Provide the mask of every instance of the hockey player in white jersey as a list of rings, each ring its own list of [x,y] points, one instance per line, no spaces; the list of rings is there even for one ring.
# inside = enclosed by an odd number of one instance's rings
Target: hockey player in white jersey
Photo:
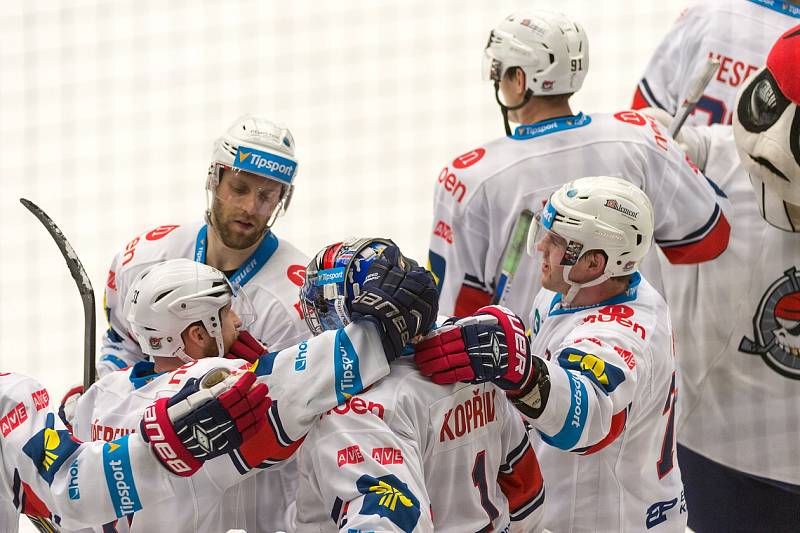
[[[800,531],[800,372],[800,79],[796,73],[800,58],[800,26],[793,27],[776,42],[766,60],[766,67],[754,73],[740,91],[735,107],[733,126],[685,127],[680,136],[699,155],[698,162],[728,195],[733,206],[731,241],[728,251],[716,260],[699,266],[665,269],[665,287],[671,303],[681,375],[682,416],[678,419],[678,456],[684,478],[690,514],[689,526],[699,533],[714,531]]]
[[[693,112],[686,121],[686,125],[730,124],[734,113],[734,103],[737,92],[747,78],[761,67],[775,39],[786,30],[800,21],[800,2],[793,0],[705,0],[685,9],[656,49],[636,90],[632,108],[659,107],[673,116],[688,92],[691,83],[708,57],[719,59],[720,64]]]
[[[0,528],[5,533],[16,532],[20,513],[27,515],[41,531],[54,531],[56,527],[77,528],[101,524],[173,496],[173,477],[139,435],[124,436],[107,443],[102,442],[82,443],[74,439],[52,410],[48,391],[34,379],[17,374],[0,372],[0,462]],[[177,449],[190,444],[186,437],[199,429],[209,429],[206,423],[198,421],[210,418],[222,423],[215,428],[215,453],[225,453],[256,432],[243,431],[242,423],[254,416],[263,419],[268,404],[265,400],[266,388],[262,383],[243,396],[251,403],[230,402],[238,391],[223,382],[216,385],[212,396],[209,390],[185,390],[183,396],[168,400],[173,408],[181,408],[185,413],[179,417],[171,411],[157,422],[164,431],[182,435],[171,442]],[[247,382],[242,378],[232,387],[247,391],[254,379],[251,373]],[[190,458],[200,466],[207,458],[198,455]]]
[[[258,321],[249,328],[250,332],[271,350],[277,350],[293,345],[308,336],[297,300],[297,294],[308,258],[288,242],[277,237],[271,229],[276,219],[290,204],[297,167],[294,140],[289,130],[261,117],[246,115],[236,120],[215,143],[212,162],[207,178],[208,206],[205,223],[160,226],[133,239],[115,257],[111,264],[105,289],[105,307],[110,327],[103,338],[97,366],[98,376],[132,365],[144,358],[124,316],[122,303],[133,281],[148,266],[172,258],[189,258],[212,266],[226,273],[233,284],[245,287],[258,312]]]
[[[493,300],[498,301],[522,316],[527,316],[539,287],[535,263],[522,252],[513,280],[508,280],[501,259],[506,249],[513,249],[512,230],[522,210],[537,211],[558,187],[572,179],[593,175],[622,176],[649,194],[655,209],[655,239],[666,256],[674,263],[694,263],[717,257],[726,247],[730,228],[713,188],[657,122],[630,110],[614,114],[574,114],[569,103],[570,95],[580,89],[589,67],[588,39],[581,25],[560,14],[536,11],[526,14],[512,14],[492,30],[485,52],[484,73],[494,82],[497,100],[504,115],[508,135],[457,157],[441,171],[435,193],[434,226],[430,244],[429,265],[438,281],[442,313],[466,316]],[[652,251],[650,280],[659,289],[658,264]],[[522,124],[511,133],[507,120]],[[523,229],[520,250],[525,247]]]
[[[316,418],[390,372],[388,362],[401,352],[407,337],[428,329],[436,314],[436,291],[431,274],[418,267],[405,269],[381,260],[372,265],[370,282],[363,287],[365,300],[354,305],[357,320],[345,328],[277,352],[258,354],[252,372],[270,388],[271,405],[265,429],[236,452],[208,462],[202,470],[176,487],[176,497],[145,509],[115,526],[121,529],[129,525],[132,531],[220,531],[232,526],[254,531],[274,531],[283,528],[284,511],[294,495],[263,491],[246,495],[249,502],[258,497],[257,505],[225,509],[224,490],[238,485],[244,478],[290,457]],[[139,420],[146,406],[181,389],[187,381],[219,366],[235,372],[250,365],[245,361],[218,358],[233,346],[239,321],[232,300],[235,290],[221,271],[188,259],[175,259],[153,266],[141,274],[128,293],[126,312],[131,331],[145,353],[154,358],[154,362],[142,361],[127,370],[114,372],[99,380],[80,398],[74,420],[74,435],[85,440],[108,439],[140,430]],[[277,475],[271,468],[255,477]]]
[[[628,182],[614,177],[587,177],[567,183],[552,195],[530,233],[529,251],[539,254],[542,289],[535,298],[529,363],[499,369],[495,383],[508,391],[509,397],[536,430],[535,448],[549,493],[544,528],[559,532],[662,531],[685,532],[687,517],[680,472],[675,456],[676,375],[670,319],[665,301],[637,270],[651,245],[654,220],[653,210],[646,194]],[[416,358],[422,372],[439,382],[475,379],[487,360],[443,335],[418,345]],[[524,337],[519,337],[521,354],[528,348]]]
[[[344,531],[486,531],[507,531],[512,523],[517,531],[539,531],[543,513],[544,491],[540,471],[522,420],[498,388],[488,383],[441,386],[433,384],[418,373],[410,357],[394,362],[389,376],[325,414],[310,432],[298,453],[300,479],[294,528],[297,532]],[[358,298],[370,264],[392,243],[383,239],[363,239],[327,246],[308,264],[301,300],[309,326],[316,335],[348,324],[350,302]],[[465,326],[475,347],[496,347],[498,358],[505,349],[505,336],[497,336],[497,326],[478,324]]]

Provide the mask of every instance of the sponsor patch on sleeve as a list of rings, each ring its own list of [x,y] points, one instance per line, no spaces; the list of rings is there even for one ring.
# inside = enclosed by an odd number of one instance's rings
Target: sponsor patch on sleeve
[[[128,436],[126,436],[106,444],[103,448],[104,471],[108,490],[118,518],[136,512],[142,508],[133,476],[128,446]]]

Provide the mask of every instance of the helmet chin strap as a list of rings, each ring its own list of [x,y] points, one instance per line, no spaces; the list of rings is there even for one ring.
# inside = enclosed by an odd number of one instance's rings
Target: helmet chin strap
[[[562,292],[562,303],[569,306],[578,293],[582,288],[596,286],[611,278],[611,273],[604,272],[602,275],[595,279],[585,283],[577,283],[568,279],[573,266],[565,266],[563,273],[563,279],[570,287],[565,295]]]
[[[511,136],[511,131],[508,119],[508,112],[519,109],[526,105],[533,95],[532,90],[527,88],[522,102],[515,106],[506,106],[501,100],[499,94],[499,80],[494,82],[496,100],[501,109],[501,112],[503,117],[506,136]]]

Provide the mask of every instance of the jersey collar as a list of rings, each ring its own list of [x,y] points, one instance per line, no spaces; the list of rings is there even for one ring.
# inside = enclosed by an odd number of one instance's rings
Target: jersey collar
[[[561,303],[562,297],[562,293],[557,293],[552,300],[548,312],[548,316],[552,316],[565,314],[569,314],[588,309],[610,305],[614,305],[624,303],[635,300],[638,294],[638,287],[641,281],[641,276],[639,272],[635,272],[631,278],[628,289],[624,292],[599,303],[592,305],[577,307],[563,308],[559,307]]]
[[[751,2],[794,18],[800,18],[800,6],[793,5],[792,3],[775,0],[749,0]]]
[[[154,362],[150,361],[139,361],[133,366],[129,375],[129,380],[137,390],[144,386],[165,372],[158,373],[154,372]]]
[[[264,237],[258,247],[250,257],[245,261],[235,273],[228,277],[230,282],[234,287],[239,286],[244,286],[251,278],[255,276],[271,257],[277,249],[279,244],[277,237],[270,231]],[[200,229],[197,236],[194,257],[195,261],[205,264],[206,260],[207,242],[207,234],[208,228],[206,223]]]
[[[538,122],[531,124],[518,126],[510,137],[517,140],[524,140],[542,136],[560,131],[578,128],[587,125],[591,122],[591,117],[582,113],[573,116],[561,117]]]

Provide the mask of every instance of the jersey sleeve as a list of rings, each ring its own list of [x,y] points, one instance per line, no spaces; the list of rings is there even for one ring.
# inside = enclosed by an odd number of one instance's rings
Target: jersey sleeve
[[[159,466],[146,445],[137,434],[108,443],[104,442],[81,443],[72,437],[51,410],[48,392],[31,378],[25,378],[9,389],[3,390],[2,404],[5,416],[0,420],[3,436],[0,440],[4,474],[11,483],[14,504],[19,512],[48,520],[63,527],[76,529],[106,523],[173,495],[173,489],[167,472]]]
[[[692,76],[690,61],[699,45],[702,34],[696,24],[699,7],[692,7],[683,12],[656,48],[635,91],[632,108],[639,109],[646,107],[658,107],[674,115],[688,85],[689,76]]]
[[[304,444],[301,460],[301,469],[304,473],[298,498],[298,521],[303,523],[305,510],[302,504],[311,499],[321,504],[327,517],[339,531],[368,531],[413,532],[434,531],[430,512],[430,500],[425,488],[421,453],[414,439],[388,427],[383,419],[368,412],[360,414],[351,409],[346,415],[335,414],[321,421]],[[321,513],[315,512],[311,520],[318,521]],[[362,399],[356,396],[352,401]]]
[[[654,119],[636,114],[642,121],[641,128],[647,131],[648,141],[642,148],[647,165],[636,173],[644,177],[641,187],[651,200],[654,213],[654,241],[672,264],[692,264],[711,260],[717,257],[727,248],[730,236],[730,225],[726,216],[731,210],[730,203],[724,193],[696,167]]]
[[[111,372],[128,367],[145,358],[137,342],[128,335],[128,322],[124,315],[124,301],[129,287],[127,279],[130,275],[127,271],[123,273],[121,269],[127,257],[123,252],[114,257],[109,269],[108,276],[104,289],[104,309],[107,321],[108,327],[103,336],[96,364],[97,374],[99,378]]]
[[[520,529],[527,531],[540,531],[544,517],[544,507],[545,493],[542,475],[536,455],[529,440],[525,424],[516,409],[505,401],[505,420],[501,437],[502,449],[505,460],[500,469],[497,481],[508,502],[510,520]]]
[[[634,355],[640,348],[623,336],[616,337],[613,342],[592,337],[578,338],[573,336],[560,346],[557,354],[552,361],[541,360],[549,372],[550,388],[544,409],[539,417],[531,420],[531,424],[538,430],[543,441],[557,448],[583,454],[595,453],[612,443],[621,433],[626,424],[628,411],[636,391],[639,368],[633,363],[638,358]]]
[[[254,365],[254,371],[259,380],[267,384],[273,403],[269,411],[267,428],[240,449],[243,463],[252,466],[268,461],[278,462],[292,455],[302,439],[320,415],[343,403],[389,373],[389,366],[377,327],[371,321],[358,321],[338,330],[328,331],[287,349],[262,356]]]
[[[481,307],[489,304],[492,296],[491,279],[486,279],[486,258],[489,248],[489,242],[486,230],[488,218],[480,212],[479,205],[482,191],[478,191],[476,197],[470,196],[463,200],[467,205],[462,208],[458,203],[459,197],[447,192],[443,185],[437,190],[434,202],[434,225],[430,243],[428,267],[434,275],[440,295],[439,308],[441,313],[450,316],[468,316]],[[455,175],[451,174],[456,183],[460,183]]]

